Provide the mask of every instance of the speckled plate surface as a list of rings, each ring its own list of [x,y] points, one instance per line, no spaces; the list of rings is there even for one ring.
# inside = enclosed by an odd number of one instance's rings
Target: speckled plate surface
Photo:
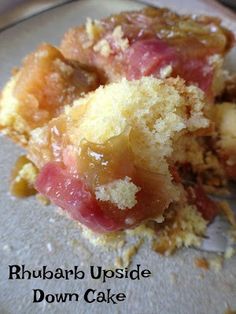
[[[53,206],[44,206],[33,198],[20,200],[12,198],[8,191],[9,175],[14,162],[22,150],[4,137],[0,137],[0,215],[1,219],[0,230],[0,314],[69,313],[106,313],[169,314],[176,313],[187,314],[191,313],[202,314],[223,314],[228,306],[236,310],[236,257],[226,261],[223,270],[217,273],[198,269],[194,265],[194,258],[202,256],[212,259],[214,255],[191,249],[178,251],[174,256],[168,258],[160,256],[151,251],[148,245],[144,245],[137,256],[133,259],[132,270],[138,263],[143,268],[147,268],[151,271],[152,277],[137,281],[127,279],[110,279],[107,283],[103,283],[99,280],[94,280],[89,277],[89,265],[100,265],[108,269],[114,267],[115,251],[104,251],[91,245],[87,240],[81,238],[80,230],[75,222],[57,214]],[[38,15],[0,33],[0,82],[1,88],[9,77],[11,69],[19,64],[22,58],[42,41],[48,41],[54,44],[58,44],[64,32],[70,27],[84,22],[87,16],[94,18],[99,18],[118,11],[141,8],[142,4],[121,0],[83,0],[68,4]],[[48,293],[74,292],[82,295],[89,288],[101,290],[111,289],[114,293],[123,292],[127,295],[126,300],[116,305],[104,303],[87,303],[81,298],[78,302],[54,303],[32,303],[32,289],[41,289]],[[52,269],[59,267],[70,268],[77,264],[86,273],[85,280],[42,280],[38,279],[30,280],[8,280],[8,266],[13,264],[25,264],[27,268],[36,269],[45,265]]]

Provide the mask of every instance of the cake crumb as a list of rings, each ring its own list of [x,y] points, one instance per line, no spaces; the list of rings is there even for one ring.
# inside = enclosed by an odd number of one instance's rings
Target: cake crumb
[[[198,258],[195,259],[195,264],[197,267],[202,269],[209,270],[209,263],[207,259],[202,257]]]
[[[124,239],[121,239],[117,244],[117,249],[122,249],[124,246],[126,242]]]
[[[110,46],[108,41],[105,39],[101,39],[101,40],[97,42],[97,43],[93,48],[93,49],[95,52],[99,52],[102,56],[107,57],[111,54],[112,50]]]
[[[228,306],[224,313],[225,314],[236,314],[236,310],[233,310]]]
[[[116,258],[116,260],[115,262],[119,264],[121,268],[129,267],[132,262],[134,256],[135,256],[142,245],[144,241],[143,239],[139,239],[136,244],[133,245],[126,249],[123,253],[121,257]]]
[[[225,250],[224,257],[225,259],[229,259],[235,255],[236,251],[233,247],[227,247],[226,252]]]
[[[96,196],[97,199],[103,201],[109,201],[114,204],[120,209],[123,210],[127,208],[131,208],[135,206],[137,202],[135,195],[139,190],[140,192],[140,188],[135,185],[131,180],[131,178],[127,177],[126,177],[123,179],[116,180],[106,185],[104,185],[97,187],[95,192]],[[127,224],[129,224],[128,217],[127,219]],[[133,221],[129,223],[133,225]]]
[[[124,34],[121,25],[117,25],[113,31],[112,36],[113,40],[114,38],[115,44],[121,51],[125,51],[129,46],[129,42],[127,38],[124,38]]]
[[[98,39],[101,33],[102,29],[101,23],[97,20],[92,20],[92,19],[88,17],[86,21],[85,27],[86,31],[89,41],[91,44],[96,40]]]
[[[223,257],[221,256],[217,256],[208,260],[210,268],[210,270],[212,270],[217,273],[221,271],[223,266]]]
[[[10,187],[11,194],[17,197],[25,197],[33,195],[37,192],[34,188],[34,183],[36,179],[38,172],[38,170],[31,161],[29,161],[27,157],[23,155],[18,158],[14,166],[12,171],[12,175]]]
[[[219,203],[220,207],[223,213],[233,227],[236,227],[236,218],[234,212],[227,201],[222,201],[220,202]]]
[[[36,197],[37,201],[38,201],[44,205],[46,206],[50,204],[50,200],[43,195],[39,193],[37,193],[35,197]]]
[[[119,256],[117,256],[115,259],[114,265],[116,266],[114,267],[121,268],[123,267],[122,258]]]

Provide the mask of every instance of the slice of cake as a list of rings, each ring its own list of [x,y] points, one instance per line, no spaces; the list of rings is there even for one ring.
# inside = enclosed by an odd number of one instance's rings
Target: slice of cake
[[[35,194],[35,189],[70,216],[84,226],[83,231],[97,239],[114,238],[134,233],[153,234],[153,248],[160,253],[170,253],[180,246],[198,245],[209,221],[213,220],[219,211],[217,204],[207,196],[203,186],[220,187],[226,184],[228,179],[236,179],[235,121],[236,117],[235,92],[235,76],[227,77],[223,67],[224,57],[233,44],[233,34],[223,27],[218,19],[204,16],[181,16],[167,9],[146,8],[140,11],[124,12],[99,21],[88,19],[85,25],[73,28],[66,33],[59,49],[48,44],[41,44],[37,50],[26,57],[21,68],[17,70],[3,89],[0,99],[0,130],[25,147],[28,156],[18,159],[12,175],[11,193],[19,197]],[[216,100],[222,104],[214,105]]]
[[[66,211],[74,218],[95,231],[104,232],[120,230],[136,226],[143,221],[159,218],[172,203],[184,204],[188,197],[180,180],[176,180],[173,174],[173,170],[176,160],[173,153],[181,138],[207,133],[210,123],[204,114],[204,94],[197,87],[185,85],[182,79],[171,79],[159,80],[152,77],[147,77],[136,81],[128,81],[124,79],[120,82],[101,87],[86,96],[75,101],[72,107],[67,107],[64,113],[49,122],[46,126],[34,130],[28,147],[28,156],[40,170],[36,185],[37,190]]]

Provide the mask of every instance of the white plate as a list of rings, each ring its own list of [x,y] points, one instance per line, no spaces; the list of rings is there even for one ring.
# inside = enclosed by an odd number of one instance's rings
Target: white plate
[[[81,237],[75,222],[57,214],[53,206],[44,207],[33,198],[18,200],[11,197],[8,192],[8,183],[10,171],[21,150],[4,137],[0,137],[0,168],[0,215],[1,219],[0,230],[1,234],[0,239],[0,313],[14,313],[23,314],[32,313],[132,313],[159,314],[179,313],[183,314],[196,313],[219,314],[223,313],[228,305],[236,309],[236,270],[235,266],[236,258],[227,261],[223,270],[217,274],[213,272],[205,272],[194,267],[194,258],[203,255],[207,257],[213,256],[192,249],[182,250],[172,257],[167,258],[159,256],[150,250],[147,246],[142,248],[139,254],[135,257],[131,268],[138,264],[152,272],[152,277],[140,281],[124,280],[110,280],[106,285],[97,280],[89,279],[88,270],[90,265],[101,265],[105,268],[113,268],[114,252],[104,252],[94,247]],[[58,44],[64,32],[70,27],[84,22],[87,16],[98,18],[123,10],[136,9],[143,6],[134,2],[117,0],[113,1],[105,0],[80,0],[49,11],[27,20],[5,31],[0,34],[0,58],[1,62],[0,79],[1,87],[10,75],[11,68],[19,64],[22,58],[42,41],[48,41],[54,44]],[[91,288],[103,290],[109,288],[116,292],[125,292],[127,300],[117,305],[103,304],[88,304],[84,301],[53,304],[40,303],[32,304],[32,289],[44,289],[46,293],[71,292],[78,292],[83,294],[86,289]],[[62,266],[68,268],[78,264],[87,273],[87,277],[83,281],[49,280],[8,280],[8,264],[24,264],[32,270],[45,264],[54,269]]]

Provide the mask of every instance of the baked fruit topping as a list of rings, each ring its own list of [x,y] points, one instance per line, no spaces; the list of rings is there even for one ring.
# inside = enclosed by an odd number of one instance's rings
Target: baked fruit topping
[[[74,218],[96,231],[112,231],[133,227],[149,219],[155,219],[161,216],[171,203],[185,197],[183,185],[174,181],[170,168],[172,164],[172,153],[178,139],[190,134],[194,135],[199,129],[206,132],[210,122],[204,115],[204,94],[197,88],[192,86],[186,87],[182,79],[173,79],[159,80],[148,76],[137,81],[123,80],[119,83],[111,84],[99,89],[74,103],[72,107],[68,107],[64,113],[49,122],[47,126],[35,130],[29,143],[29,157],[41,170],[36,183],[36,189],[68,212]]]
[[[71,104],[74,99],[87,92],[96,88],[99,83],[97,75],[86,67],[81,65],[77,62],[66,60],[58,49],[48,44],[41,44],[36,51],[30,54],[24,59],[22,67],[17,71],[6,85],[2,92],[0,100],[0,127],[4,132],[23,145],[27,145],[30,131],[45,124],[64,110],[64,106]]]
[[[159,78],[170,76],[179,76],[183,78],[190,84],[195,84],[204,90],[210,98],[218,93],[220,86],[215,89],[214,78],[217,74],[221,58],[231,48],[233,41],[233,34],[221,26],[220,21],[216,18],[200,16],[201,17],[183,16],[179,15],[167,9],[153,8],[146,8],[139,11],[121,13],[99,21],[88,20],[86,25],[81,26],[70,29],[65,35],[61,45],[61,50],[67,58],[80,61],[82,63],[95,66],[103,72],[108,81],[116,81],[123,77],[130,79],[138,79],[143,76],[153,75]]]

